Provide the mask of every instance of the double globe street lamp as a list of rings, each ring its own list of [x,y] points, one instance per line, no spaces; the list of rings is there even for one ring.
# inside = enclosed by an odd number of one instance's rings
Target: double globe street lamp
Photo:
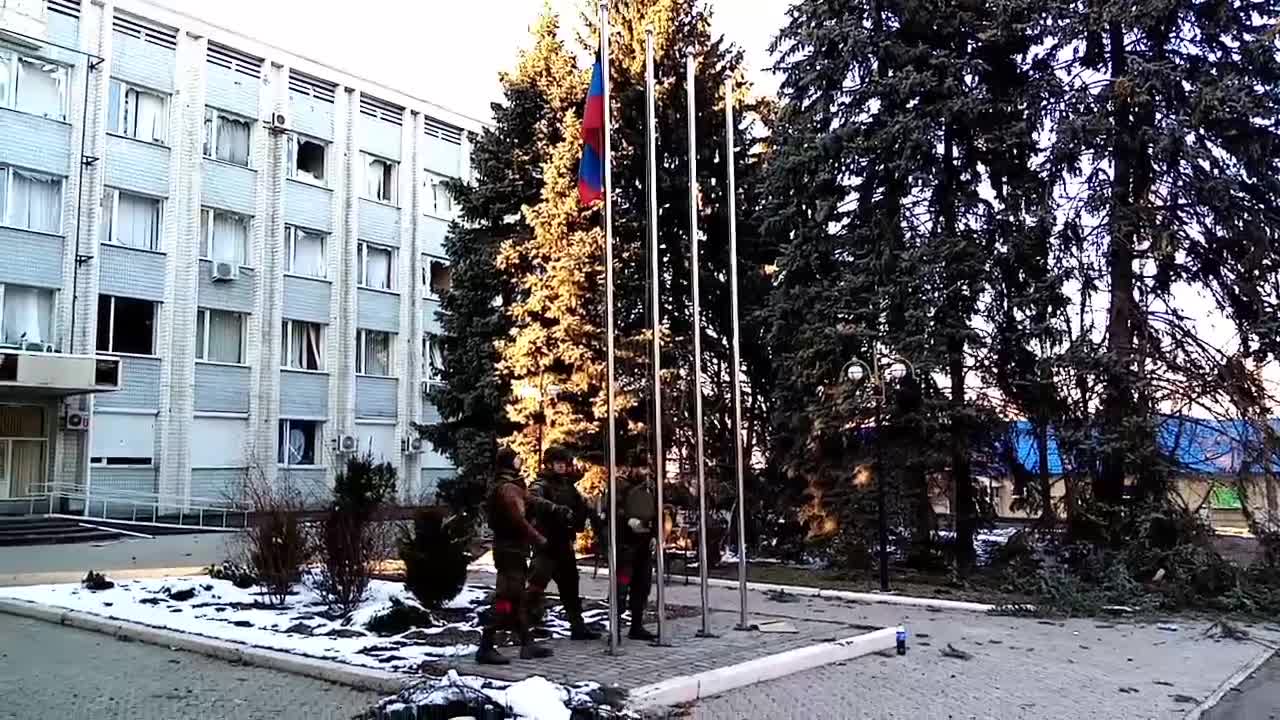
[[[915,375],[914,365],[907,359],[899,356],[874,352],[869,362],[856,358],[849,360],[841,370],[841,377],[858,387],[865,387],[869,381],[874,392],[873,439],[874,458],[873,463],[877,497],[880,590],[889,593],[889,560],[886,491],[881,464],[881,424],[884,407],[887,403],[887,388],[889,384]]]

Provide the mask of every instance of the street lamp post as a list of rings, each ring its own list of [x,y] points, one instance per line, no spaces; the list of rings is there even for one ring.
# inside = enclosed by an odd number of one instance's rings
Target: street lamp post
[[[886,491],[882,468],[881,445],[881,422],[887,395],[886,379],[898,379],[915,372],[912,364],[904,358],[896,356],[882,356],[877,352],[872,354],[870,364],[856,358],[851,360],[842,368],[841,375],[857,386],[868,379],[874,384],[873,443],[873,459],[877,496],[879,563],[880,590],[889,593],[888,530]],[[890,360],[890,365],[882,368],[882,360]]]

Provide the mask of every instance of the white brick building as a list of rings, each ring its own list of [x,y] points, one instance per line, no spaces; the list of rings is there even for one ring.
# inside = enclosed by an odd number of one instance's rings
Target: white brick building
[[[437,294],[450,280],[442,242],[453,211],[439,182],[468,172],[467,136],[480,123],[444,109],[139,0],[8,0],[0,11],[0,492],[0,512],[25,512],[43,497],[67,512],[81,508],[86,496],[120,513],[139,500],[205,506],[236,497],[244,466],[255,463],[273,478],[283,473],[318,494],[328,487],[343,440],[398,465],[404,497],[418,500],[451,471],[445,458],[414,443],[411,422],[432,417],[422,392],[434,371]]]

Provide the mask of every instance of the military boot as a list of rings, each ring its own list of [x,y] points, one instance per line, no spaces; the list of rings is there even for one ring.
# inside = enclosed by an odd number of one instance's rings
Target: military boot
[[[571,640],[586,640],[584,641],[598,640],[602,637],[601,634],[589,628],[581,616],[571,619]]]
[[[495,631],[490,628],[486,628],[482,633],[478,651],[476,655],[476,662],[479,664],[496,665],[508,665],[511,661],[499,653],[496,647],[495,636]]]
[[[544,659],[552,656],[553,652],[550,648],[536,645],[530,632],[524,631],[521,635],[521,643],[520,658],[525,660]]]

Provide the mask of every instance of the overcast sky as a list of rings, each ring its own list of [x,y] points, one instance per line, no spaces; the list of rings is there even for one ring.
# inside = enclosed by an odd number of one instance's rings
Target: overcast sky
[[[543,8],[543,0],[360,0],[350,3],[327,5],[305,0],[151,0],[234,31],[483,120],[489,120],[489,103],[500,95],[496,73],[513,66],[519,49],[528,45],[529,28]],[[769,64],[767,47],[782,24],[790,0],[709,0],[714,12],[716,30],[744,48],[753,77],[764,92],[771,92],[777,85],[762,69]],[[566,19],[576,22],[580,0],[550,0]]]

